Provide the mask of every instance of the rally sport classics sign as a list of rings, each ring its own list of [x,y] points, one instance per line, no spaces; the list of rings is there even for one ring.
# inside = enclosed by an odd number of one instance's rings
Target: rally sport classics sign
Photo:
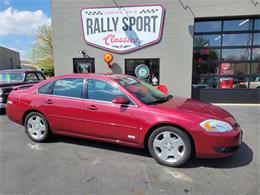
[[[117,53],[125,53],[131,51],[136,50],[149,45],[155,43],[159,41],[161,37],[163,23],[164,17],[164,8],[160,5],[143,5],[141,6],[131,6],[109,7],[93,7],[89,8],[85,7],[81,9],[81,14],[83,33],[85,40],[88,44],[105,50],[110,51]]]

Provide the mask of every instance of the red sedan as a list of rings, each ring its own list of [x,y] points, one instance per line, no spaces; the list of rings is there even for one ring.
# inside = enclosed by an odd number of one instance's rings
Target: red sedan
[[[234,153],[239,147],[241,143],[242,131],[232,115],[223,109],[213,105],[194,100],[164,94],[152,86],[136,78],[124,75],[68,74],[70,75],[57,76],[41,82],[30,88],[13,91],[9,94],[7,105],[7,114],[10,120],[25,126],[28,135],[33,141],[40,142],[46,141],[51,134],[59,134],[103,141],[126,145],[139,148],[148,148],[151,154],[159,163],[170,166],[180,166],[187,162],[193,152],[199,157],[225,157]]]

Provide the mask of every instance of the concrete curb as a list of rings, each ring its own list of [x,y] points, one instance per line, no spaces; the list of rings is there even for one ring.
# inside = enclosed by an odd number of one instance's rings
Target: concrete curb
[[[256,107],[260,107],[260,104],[239,104],[225,103],[212,103],[213,105],[222,106],[247,106]]]

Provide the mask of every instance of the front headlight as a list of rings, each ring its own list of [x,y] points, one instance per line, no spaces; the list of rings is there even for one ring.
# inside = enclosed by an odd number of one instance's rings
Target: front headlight
[[[3,90],[4,89],[0,88],[0,96],[4,95],[3,94]]]
[[[200,125],[205,131],[210,132],[226,132],[231,131],[233,130],[232,126],[228,123],[220,120],[211,119],[207,119],[209,120],[206,120],[200,123]]]

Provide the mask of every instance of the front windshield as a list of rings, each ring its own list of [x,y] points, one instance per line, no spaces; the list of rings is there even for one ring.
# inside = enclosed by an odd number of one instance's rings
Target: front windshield
[[[23,73],[0,73],[0,82],[10,83],[19,82],[23,82],[25,74]]]
[[[134,95],[145,104],[155,104],[162,103],[167,101],[172,97],[171,95],[167,95],[158,90],[157,88],[145,82],[135,78],[130,77],[126,77],[124,78],[118,79],[117,81],[120,85],[124,87],[130,92]]]

